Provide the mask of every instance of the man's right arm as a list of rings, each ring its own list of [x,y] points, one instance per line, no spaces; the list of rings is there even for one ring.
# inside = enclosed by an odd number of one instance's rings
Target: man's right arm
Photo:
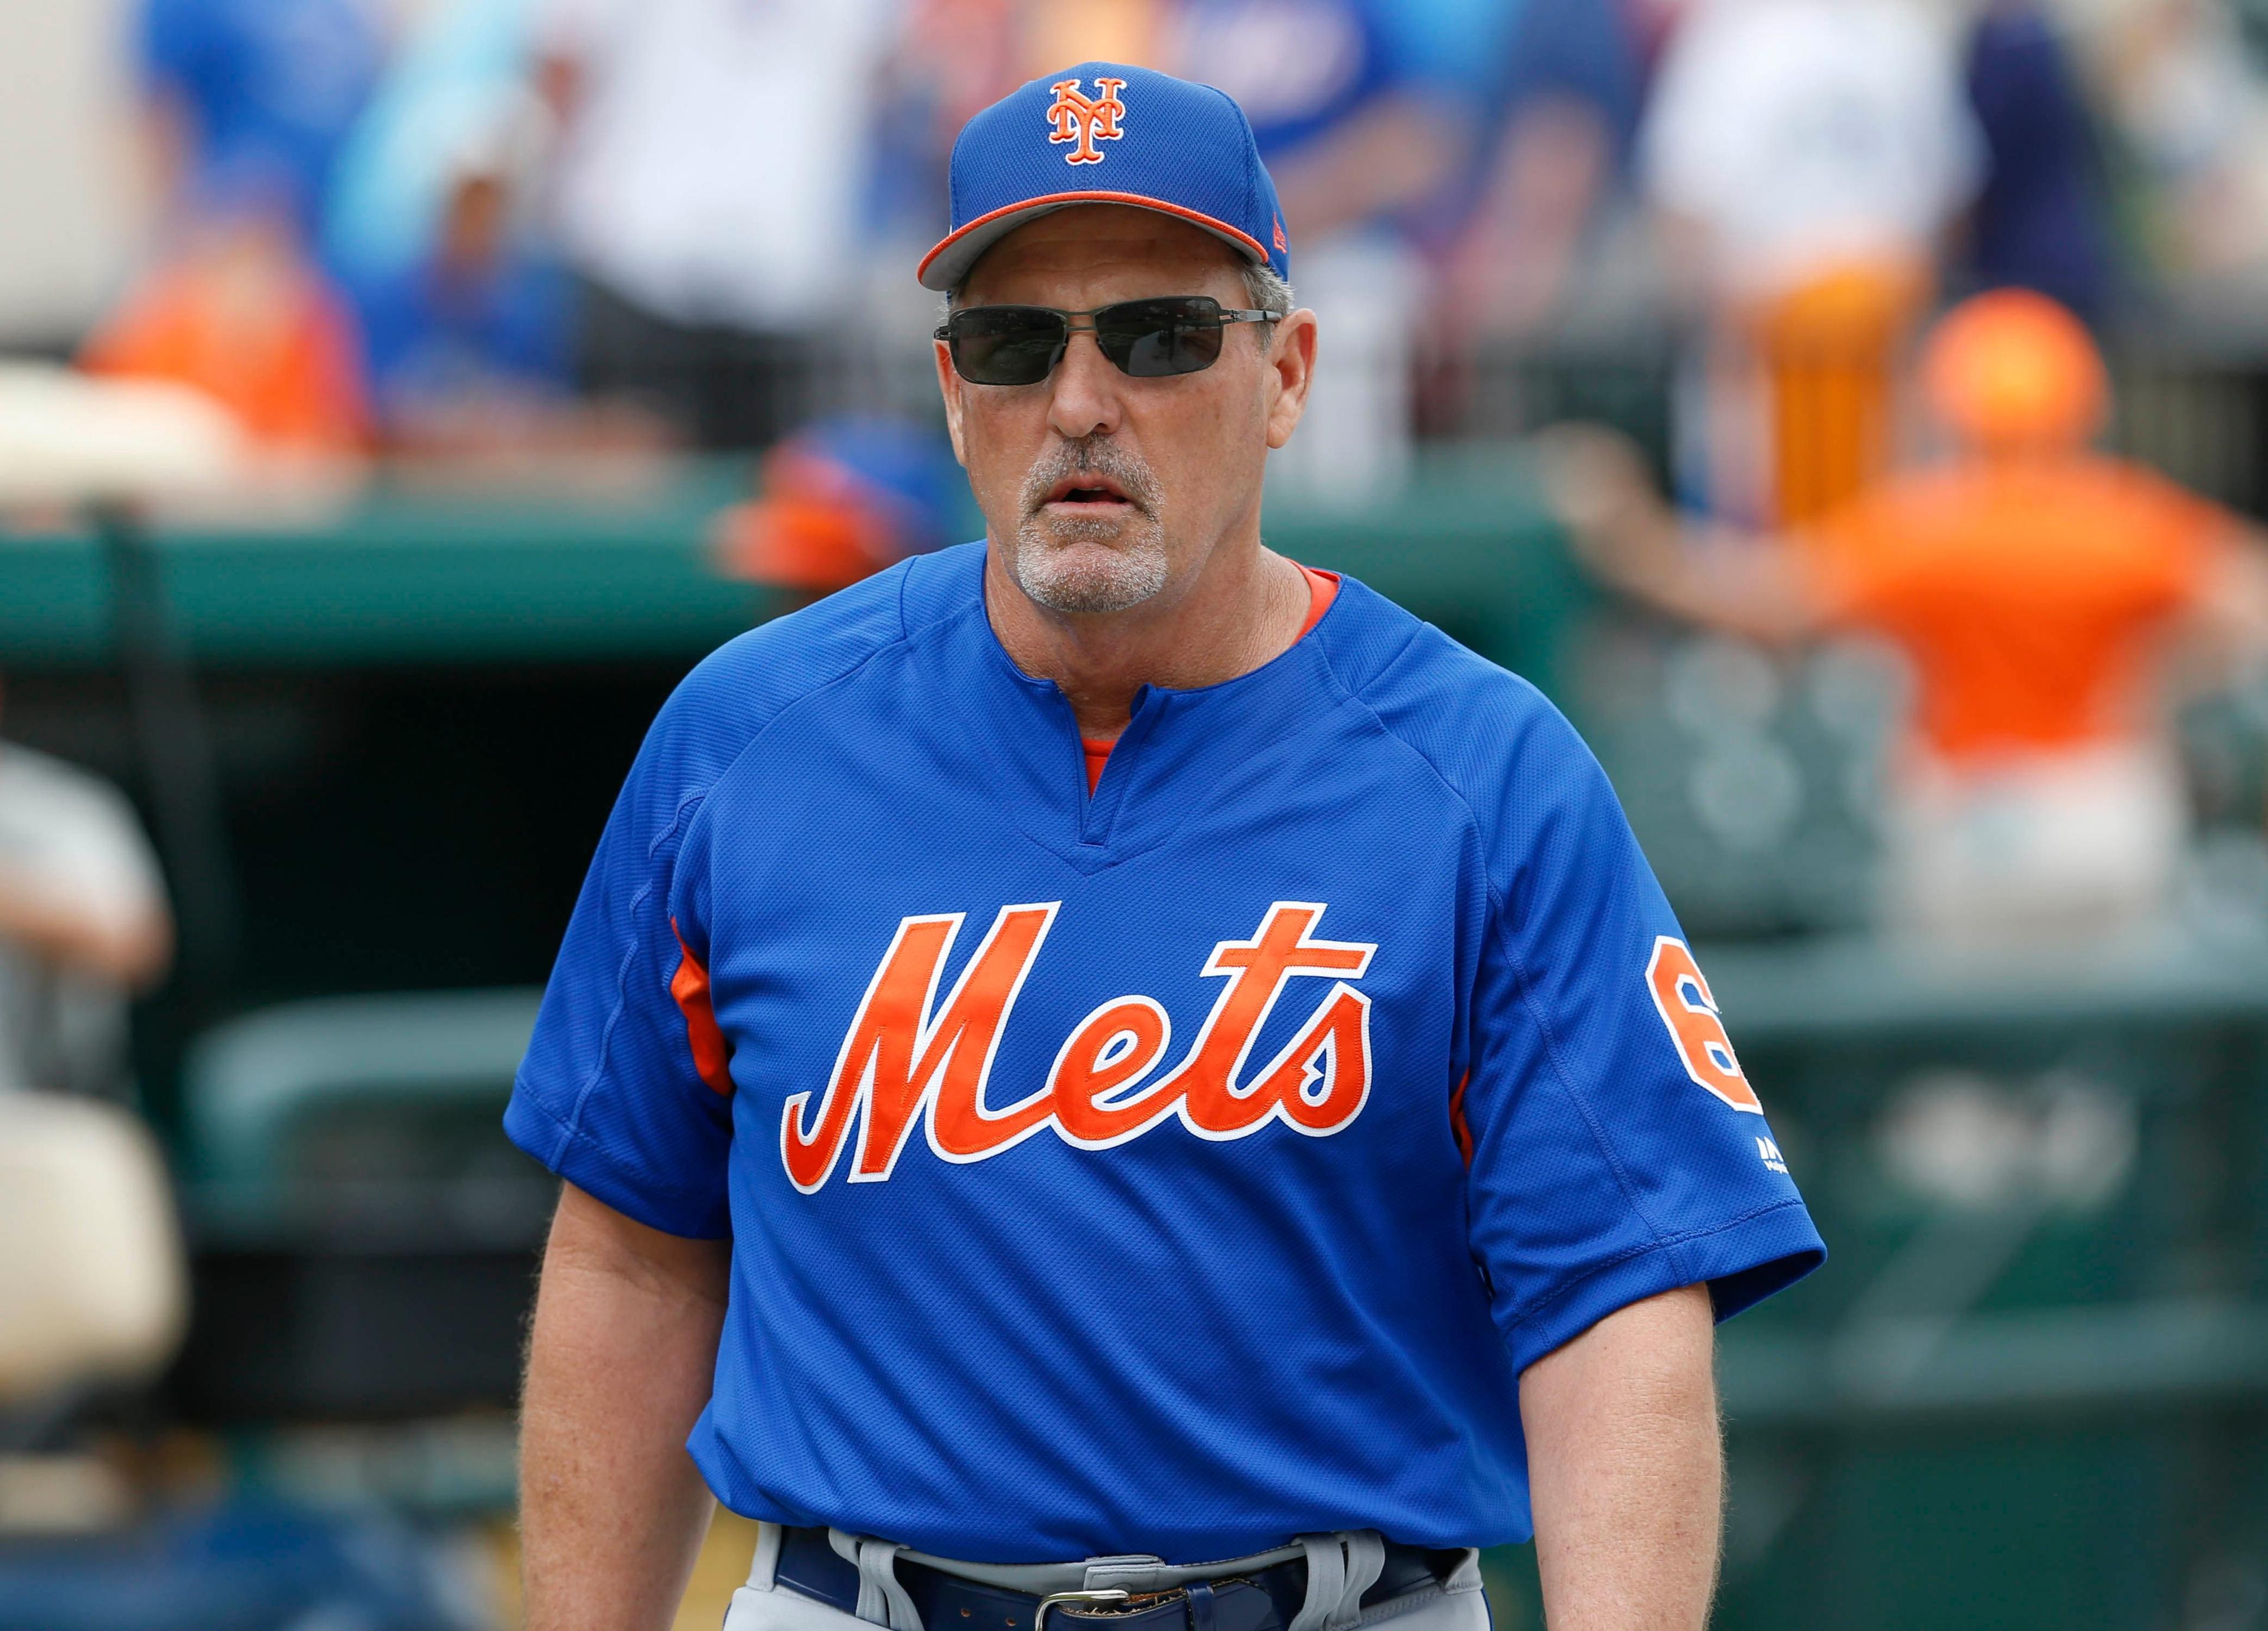
[[[570,1183],[564,1186],[545,1253],[529,1350],[521,1417],[521,1536],[527,1631],[660,1631],[670,1625],[713,1511],[713,1502],[684,1445],[710,1396],[726,1297],[731,1242],[667,1235],[628,1217]]]

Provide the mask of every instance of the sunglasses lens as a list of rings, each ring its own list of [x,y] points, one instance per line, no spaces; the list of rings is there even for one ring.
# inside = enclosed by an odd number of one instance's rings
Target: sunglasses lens
[[[993,385],[1029,385],[1045,378],[1059,356],[1067,335],[1067,321],[1062,314],[1039,307],[979,307],[954,312],[948,323],[948,341],[956,371],[971,382]]]
[[[1219,303],[1205,296],[1133,301],[1105,308],[1095,314],[1096,342],[1111,362],[1130,376],[1149,378],[1201,371],[1218,359],[1221,349],[1223,327]]]

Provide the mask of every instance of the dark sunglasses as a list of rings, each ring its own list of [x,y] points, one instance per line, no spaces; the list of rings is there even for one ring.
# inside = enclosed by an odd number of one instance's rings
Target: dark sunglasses
[[[1283,314],[1266,311],[1226,309],[1207,296],[1137,299],[1081,312],[1022,305],[982,306],[954,310],[933,336],[947,345],[956,372],[969,382],[998,386],[1024,386],[1045,380],[1063,357],[1072,332],[1093,332],[1099,349],[1120,371],[1135,378],[1154,378],[1194,373],[1211,366],[1221,352],[1223,330],[1230,324],[1279,321]],[[1073,318],[1092,318],[1086,329],[1073,329]]]

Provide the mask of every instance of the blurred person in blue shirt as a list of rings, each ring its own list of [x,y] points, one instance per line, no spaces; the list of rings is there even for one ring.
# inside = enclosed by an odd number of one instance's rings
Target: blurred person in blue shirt
[[[379,415],[387,440],[398,448],[437,452],[553,440],[553,419],[571,404],[567,325],[570,291],[562,268],[514,229],[512,194],[505,166],[475,150],[446,178],[432,238],[423,257],[350,285],[361,315]]]
[[[145,124],[163,203],[168,213],[195,197],[197,176],[215,167],[252,164],[289,182],[288,196],[304,230],[318,210],[341,147],[376,82],[384,44],[372,8],[362,0],[144,0],[136,43]]]
[[[1476,0],[1438,0],[1432,4],[1389,4],[1388,0],[1182,0],[1165,26],[1164,67],[1226,91],[1245,109],[1290,223],[1308,251],[1345,231],[1405,223],[1454,177],[1478,121],[1477,91],[1458,44],[1454,14]]]
[[[1449,0],[1425,10],[1459,25],[1442,38],[1441,49],[1467,64],[1484,119],[1469,169],[1444,216],[1444,320],[1465,339],[1531,336],[1567,305],[1602,257],[1597,231],[1625,180],[1642,107],[1644,77],[1637,24],[1620,0],[1568,5],[1553,0]]]
[[[1969,44],[1965,84],[1985,150],[1984,181],[1971,213],[1966,250],[1956,273],[1962,281],[1977,288],[2021,287],[2046,295],[2099,327],[2113,295],[2117,269],[2094,129],[2073,62],[2054,22],[2036,0],[1996,0],[1981,14]]]
[[[542,102],[527,84],[532,60],[531,20],[535,0],[428,0],[389,59],[339,151],[323,207],[320,230],[326,260],[350,281],[359,284],[411,267],[430,256],[468,153],[478,149],[514,167],[513,182],[529,183],[547,154],[549,131]]]
[[[1329,363],[1317,373],[1298,439],[1271,459],[1270,483],[1344,502],[1391,489],[1407,477],[1414,437],[1416,342],[1431,280],[1418,239],[1420,223],[1462,173],[1482,121],[1477,88],[1454,27],[1429,7],[1378,0],[1181,0],[1161,26],[1163,68],[1227,92],[1246,112],[1277,187],[1299,272],[1300,301],[1321,313],[1331,336]]]
[[[404,42],[340,155],[323,223],[327,261],[338,268],[364,326],[375,400],[384,441],[397,452],[482,455],[593,445],[649,445],[659,438],[659,422],[631,412],[580,405],[572,393],[572,284],[537,222],[542,173],[552,147],[549,114],[531,84],[533,0],[451,0],[431,9]]]

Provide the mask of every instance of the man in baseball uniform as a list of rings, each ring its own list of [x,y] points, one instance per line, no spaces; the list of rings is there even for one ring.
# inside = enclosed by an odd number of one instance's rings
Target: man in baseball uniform
[[[1554,1627],[1698,1627],[1715,1573],[1721,1479],[1712,1325],[1800,1277],[1823,1253],[1692,959],[1595,761],[1538,694],[1364,588],[1271,554],[1259,533],[1265,459],[1294,433],[1316,357],[1317,320],[1291,303],[1286,227],[1240,109],[1219,92],[1138,69],[1090,62],[1027,85],[970,121],[952,158],[952,230],[920,268],[950,304],[935,349],[951,433],[988,523],[986,540],[915,559],[732,643],[697,668],[663,709],[630,775],[576,909],[505,1122],[513,1139],[565,1179],[534,1322],[524,1414],[523,1531],[534,1631],[667,1626],[716,1498],[762,1525],[731,1631],[1336,1631],[1403,1619],[1406,1631],[1483,1631],[1476,1548],[1535,1537]]]

